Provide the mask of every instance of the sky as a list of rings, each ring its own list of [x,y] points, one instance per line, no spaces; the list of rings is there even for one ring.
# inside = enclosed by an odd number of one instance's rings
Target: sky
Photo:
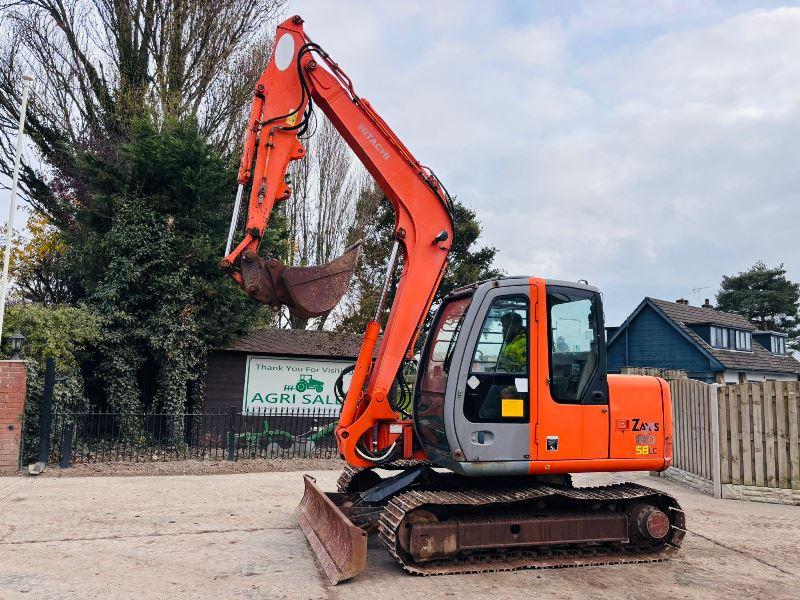
[[[498,248],[497,263],[509,274],[586,281],[603,289],[607,325],[619,325],[645,296],[673,300],[683,296],[696,306],[715,295],[722,276],[747,269],[760,259],[771,265],[783,263],[790,278],[800,282],[800,3],[665,1],[602,2],[425,0],[292,0],[286,13],[303,15],[307,33],[333,56],[352,78],[358,93],[368,99],[417,157],[436,171],[451,193],[476,212],[484,228],[481,242]],[[0,215],[8,212],[8,191],[0,191]]]
[[[673,300],[683,296],[696,306],[716,294],[722,275],[743,271],[759,260],[785,266],[791,279],[800,278],[800,4],[738,2],[648,1],[635,2],[421,1],[294,0],[287,13],[303,15],[308,36],[325,48],[353,79],[357,92],[368,99],[417,157],[436,171],[451,193],[475,211],[484,227],[482,242],[498,248],[497,263],[509,274],[572,280],[584,279],[603,290],[607,325],[620,324],[645,296]]]

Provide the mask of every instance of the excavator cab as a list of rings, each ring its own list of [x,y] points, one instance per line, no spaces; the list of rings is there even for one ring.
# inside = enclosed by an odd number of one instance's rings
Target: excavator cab
[[[538,474],[557,474],[576,470],[576,460],[583,470],[662,469],[671,456],[671,435],[664,426],[665,404],[669,412],[668,392],[656,378],[631,378],[607,375],[602,299],[599,289],[585,284],[532,278],[503,278],[480,283],[454,292],[441,304],[421,357],[414,403],[414,424],[419,441],[433,463],[467,476]],[[634,423],[647,423],[648,435],[635,435]]]

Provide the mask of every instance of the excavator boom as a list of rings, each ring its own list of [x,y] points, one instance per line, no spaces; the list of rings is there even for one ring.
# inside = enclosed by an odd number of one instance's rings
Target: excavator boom
[[[308,318],[329,312],[345,292],[358,255],[358,247],[349,248],[344,255],[328,264],[314,267],[287,267],[276,258],[262,259],[257,252],[275,204],[289,198],[292,189],[284,182],[290,161],[303,159],[306,153],[300,139],[307,127],[312,104],[319,106],[382,189],[395,211],[394,245],[389,272],[402,262],[402,271],[389,316],[378,345],[385,289],[373,321],[369,322],[336,433],[341,455],[353,466],[372,466],[405,443],[408,450],[413,433],[410,421],[404,421],[388,400],[390,390],[404,359],[411,353],[444,272],[453,238],[452,208],[446,190],[431,170],[419,163],[367,100],[357,95],[350,79],[322,48],[305,34],[301,17],[295,16],[278,25],[273,58],[256,84],[238,179],[237,202],[246,186],[251,186],[243,239],[231,250],[239,206],[234,211],[227,253],[221,263],[252,297],[272,306],[287,305],[293,314]],[[372,361],[377,344],[377,359]]]

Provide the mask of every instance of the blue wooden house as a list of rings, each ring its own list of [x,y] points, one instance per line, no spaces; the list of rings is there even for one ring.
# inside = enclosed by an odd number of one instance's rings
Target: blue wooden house
[[[797,381],[800,377],[800,364],[788,350],[784,333],[758,331],[745,317],[715,310],[707,300],[702,307],[689,306],[688,301],[681,299],[675,302],[645,298],[621,326],[607,329],[608,372],[617,373],[624,367],[646,367],[684,370],[692,378],[711,383],[737,383],[749,381]]]

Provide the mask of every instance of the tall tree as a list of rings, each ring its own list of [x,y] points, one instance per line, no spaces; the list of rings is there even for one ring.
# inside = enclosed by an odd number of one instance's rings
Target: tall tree
[[[267,62],[272,32],[268,26],[280,12],[286,0],[8,0],[2,2],[0,57],[0,168],[7,176],[12,169],[13,143],[21,90],[21,73],[30,72],[37,82],[27,121],[27,131],[38,152],[32,160],[25,159],[21,173],[21,187],[29,202],[59,228],[76,227],[75,208],[95,209],[98,200],[86,192],[84,175],[94,159],[105,163],[118,154],[117,142],[126,138],[135,119],[145,117],[158,124],[175,117],[196,119],[200,134],[214,142],[218,151],[231,152],[243,132],[244,106],[249,100],[253,83]],[[40,160],[49,168],[41,169]]]
[[[53,306],[67,302],[69,298],[69,291],[64,272],[64,257],[66,246],[61,232],[51,225],[43,215],[35,213],[28,218],[27,224],[28,236],[24,236],[19,232],[15,234],[11,255],[10,272],[14,285],[13,294],[21,300]]]
[[[190,399],[199,398],[205,349],[225,342],[263,318],[263,310],[243,295],[215,266],[222,252],[235,186],[235,169],[231,157],[241,135],[252,85],[268,61],[272,21],[282,9],[282,0],[11,0],[3,4],[0,50],[0,171],[10,172],[22,72],[31,72],[37,80],[36,93],[29,109],[27,131],[37,152],[23,164],[21,184],[28,203],[56,229],[63,244],[63,275],[69,303],[80,303],[101,317],[102,333],[92,358],[87,388],[93,400],[121,410],[157,409],[177,415],[185,410]],[[175,418],[172,433],[179,440],[182,420]]]
[[[158,131],[150,122],[143,121],[135,125],[131,141],[120,148],[126,169],[119,174],[122,184],[107,193],[113,216],[108,227],[94,227],[85,239],[67,245],[66,263],[86,303],[103,318],[103,333],[97,358],[96,377],[111,407],[121,412],[156,410],[179,416],[197,397],[202,379],[204,351],[246,333],[258,318],[263,308],[244,294],[216,267],[227,230],[227,215],[220,207],[219,199],[235,188],[235,171],[206,141],[193,121],[165,123]],[[182,419],[175,419],[172,431],[176,439],[180,438]]]
[[[361,254],[347,293],[340,304],[340,314],[336,324],[337,330],[363,334],[367,324],[374,316],[384,281],[386,266],[391,252],[394,215],[389,202],[375,182],[370,178],[365,180],[358,194],[353,221],[348,232],[347,244],[351,244],[362,241]]]
[[[798,312],[800,308],[800,284],[791,282],[786,276],[786,271],[782,264],[776,267],[769,267],[761,260],[749,269],[732,276],[723,276],[721,288],[716,297],[719,310],[739,314],[746,317],[760,329],[787,333],[790,347],[795,350],[800,350],[800,323],[798,323]]]

